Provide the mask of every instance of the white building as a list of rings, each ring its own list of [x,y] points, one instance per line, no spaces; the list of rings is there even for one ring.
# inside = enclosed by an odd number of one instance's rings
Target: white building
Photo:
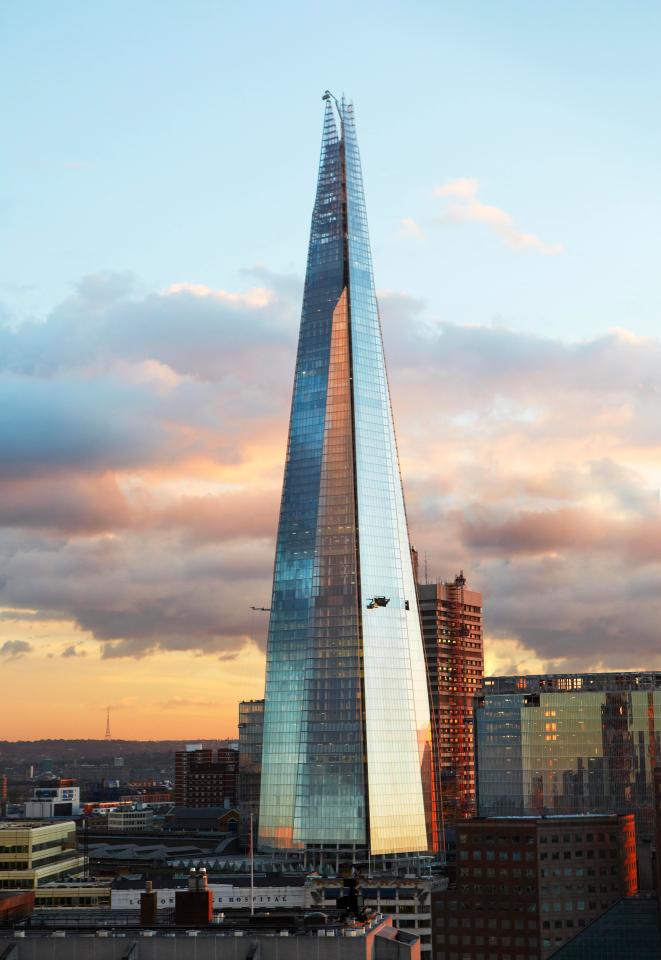
[[[258,876],[255,880],[254,895],[254,905],[257,910],[291,909],[304,908],[309,906],[303,877],[299,884],[277,886],[265,885],[270,881]],[[250,887],[248,878],[242,879],[239,883],[217,883],[209,882],[208,887],[213,893],[213,909],[217,912],[225,912],[239,909],[244,910],[250,906]],[[140,898],[145,889],[145,879],[119,878],[113,882],[111,893],[111,910],[140,911]],[[187,881],[165,881],[162,886],[154,879],[153,888],[157,895],[157,906],[158,910],[175,909],[175,892],[187,889]]]
[[[432,944],[432,904],[431,899],[432,891],[447,888],[447,878],[402,877],[380,874],[374,877],[362,875],[357,878],[356,893],[362,899],[365,910],[373,910],[378,914],[391,915],[394,927],[414,934],[420,938],[422,958],[431,958]],[[344,895],[346,882],[339,878],[325,879],[310,878],[309,904],[311,909],[322,910],[335,907],[338,896]]]
[[[45,819],[68,818],[79,815],[81,810],[80,799],[80,789],[73,780],[62,779],[55,777],[50,781],[42,781],[35,787],[33,795],[25,804],[25,817],[29,819]]]
[[[146,807],[138,807],[130,810],[123,809],[109,810],[107,817],[107,829],[112,832],[127,832],[131,833],[148,831],[153,826],[154,816],[154,811]]]

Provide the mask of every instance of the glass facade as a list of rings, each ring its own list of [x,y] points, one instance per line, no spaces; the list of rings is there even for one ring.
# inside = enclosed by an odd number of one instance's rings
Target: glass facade
[[[480,816],[556,813],[635,813],[638,837],[650,837],[654,831],[654,770],[661,753],[661,675],[640,676],[586,675],[582,677],[528,678],[494,678],[485,683],[497,687],[478,698],[475,715],[477,762],[478,810]]]
[[[276,553],[268,644],[259,838],[262,849],[361,847],[377,855],[428,849],[426,788],[431,770],[429,710],[425,666],[400,475],[373,278],[360,165],[352,106],[327,98],[317,192],[313,212]]]
[[[251,814],[253,817],[253,829],[256,836],[257,830],[259,808],[263,735],[264,700],[252,700],[239,702],[239,758],[238,781],[238,799],[241,822],[242,840],[247,841],[249,837]]]

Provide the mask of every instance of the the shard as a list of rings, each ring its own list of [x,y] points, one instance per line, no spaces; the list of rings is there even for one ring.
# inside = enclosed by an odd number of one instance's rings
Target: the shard
[[[352,105],[327,93],[317,190],[312,219],[276,552],[268,641],[259,835],[261,850],[345,851],[356,857],[422,852],[434,845],[429,704],[423,648],[404,503],[373,276],[361,172]]]

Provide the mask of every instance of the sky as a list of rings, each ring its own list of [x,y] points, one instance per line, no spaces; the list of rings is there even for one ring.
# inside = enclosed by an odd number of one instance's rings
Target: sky
[[[235,734],[238,699],[262,696],[266,618],[249,606],[268,606],[309,221],[314,195],[325,88],[355,101],[374,259],[411,533],[433,579],[451,579],[460,568],[484,596],[488,671],[661,669],[661,389],[658,88],[661,9],[656,2],[436,2],[236,3],[172,0],[101,3],[6,0],[0,6],[0,90],[4,131],[0,165],[0,739],[103,736],[108,704],[115,737],[200,739]]]

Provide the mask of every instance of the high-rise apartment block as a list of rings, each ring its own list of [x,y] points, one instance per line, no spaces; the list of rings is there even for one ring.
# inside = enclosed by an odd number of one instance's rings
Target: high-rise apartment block
[[[175,752],[175,783],[174,800],[176,805],[182,807],[216,807],[235,808],[237,803],[238,771],[238,751],[231,748],[218,748],[215,758],[213,749],[204,749],[199,745],[189,745],[186,750]]]
[[[317,192],[313,211],[276,551],[267,656],[259,841],[263,850],[308,850],[313,858],[366,859],[366,855],[404,855],[427,850],[433,837],[431,790],[432,770],[430,716],[422,637],[374,283],[353,107],[327,93]]]
[[[239,703],[239,756],[238,779],[238,804],[241,820],[241,833],[243,841],[249,841],[251,815],[253,822],[253,842],[257,835],[260,796],[264,711],[264,700],[243,701]]]
[[[458,825],[456,883],[446,891],[434,894],[433,921],[434,957],[453,960],[545,960],[619,900],[636,894],[636,848],[634,816],[626,815],[475,819]]]
[[[476,810],[474,740],[474,696],[482,687],[484,667],[483,642],[482,594],[467,588],[463,570],[450,582],[417,584],[429,682],[435,766],[440,773],[442,824],[448,826],[474,815]]]
[[[476,734],[478,810],[481,816],[562,813],[635,813],[638,838],[651,839],[654,835],[654,770],[661,751],[661,673],[606,673],[495,677],[486,679],[483,693],[476,699]]]

